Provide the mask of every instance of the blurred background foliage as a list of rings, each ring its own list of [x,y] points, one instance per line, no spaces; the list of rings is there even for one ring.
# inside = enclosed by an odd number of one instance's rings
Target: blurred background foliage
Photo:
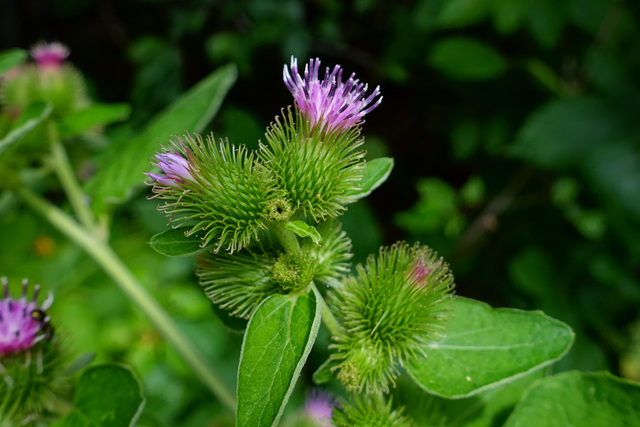
[[[553,369],[609,370],[626,378],[640,379],[640,4],[629,0],[353,0],[173,0],[11,0],[0,3],[0,48],[28,48],[39,41],[61,41],[72,49],[70,60],[87,76],[92,97],[102,102],[126,102],[132,106],[131,119],[86,142],[78,158],[97,151],[112,138],[123,141],[162,108],[217,67],[233,62],[241,75],[211,127],[217,137],[228,137],[232,143],[256,147],[268,123],[292,100],[281,80],[282,67],[293,54],[302,61],[317,56],[328,66],[338,63],[370,85],[380,85],[385,100],[368,118],[364,128],[370,158],[389,154],[397,163],[389,181],[367,199],[352,206],[342,220],[353,241],[356,261],[399,239],[428,243],[449,261],[455,274],[458,293],[497,305],[540,310],[570,324],[578,336],[572,352]],[[55,291],[52,319],[75,353],[95,352],[99,359],[130,363],[142,375],[148,399],[142,425],[205,425],[221,410],[178,357],[90,259],[22,206],[3,204],[0,226],[0,273],[16,280],[26,276]],[[166,219],[155,210],[155,203],[139,195],[116,211],[111,242],[131,268],[233,384],[241,336],[226,332],[195,282],[192,259],[161,257],[146,245],[150,236],[165,229]],[[60,197],[53,188],[48,197]]]

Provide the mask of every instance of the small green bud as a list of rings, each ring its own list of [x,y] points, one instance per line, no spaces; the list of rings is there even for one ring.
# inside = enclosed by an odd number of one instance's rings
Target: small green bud
[[[378,257],[370,256],[364,266],[357,265],[357,276],[351,276],[344,280],[341,286],[333,288],[328,294],[328,303],[345,328],[344,334],[336,337],[332,347],[337,351],[331,357],[338,362],[334,369],[345,386],[349,389],[368,392],[388,392],[389,385],[394,383],[399,371],[399,367],[418,355],[425,356],[425,349],[429,343],[438,339],[451,308],[453,279],[446,263],[429,248],[417,244],[412,247],[403,242],[381,250]]]
[[[394,408],[392,404],[392,397],[385,401],[384,395],[376,394],[363,396],[361,395],[353,395],[349,401],[343,400],[340,405],[333,409],[332,418],[333,424],[337,427],[367,426],[384,427],[410,427],[415,425],[409,417],[403,415],[404,407]]]
[[[291,253],[281,254],[272,267],[270,274],[272,280],[279,284],[282,290],[286,292],[291,291],[298,291],[304,289],[309,285],[313,278],[315,270],[315,265],[312,261],[312,258],[307,254],[299,252],[300,253]]]

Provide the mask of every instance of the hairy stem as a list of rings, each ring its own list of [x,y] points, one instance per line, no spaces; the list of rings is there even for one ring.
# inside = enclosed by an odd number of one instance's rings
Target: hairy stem
[[[89,230],[93,231],[95,227],[95,218],[88,204],[86,197],[79,184],[76,178],[70,163],[66,152],[58,135],[55,121],[51,120],[46,123],[47,129],[47,137],[50,143],[52,158],[52,164],[77,217],[84,227]]]
[[[111,247],[96,238],[64,212],[44,199],[26,189],[22,188],[17,190],[17,194],[35,211],[57,228],[72,241],[85,250],[122,289],[146,315],[150,319],[157,329],[185,360],[195,373],[219,400],[231,411],[235,412],[236,402],[233,392],[227,387],[213,368],[184,335],[171,318],[144,288],[115,253]]]

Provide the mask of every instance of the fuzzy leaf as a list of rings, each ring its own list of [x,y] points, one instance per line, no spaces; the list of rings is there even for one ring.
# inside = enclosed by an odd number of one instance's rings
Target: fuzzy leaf
[[[382,157],[367,162],[363,171],[363,176],[359,184],[361,189],[349,195],[350,198],[357,200],[367,196],[386,181],[392,171],[394,164],[393,158],[386,157]]]
[[[0,140],[0,155],[8,148],[19,141],[23,137],[49,117],[52,111],[52,106],[48,103],[35,103],[26,108],[14,127],[4,138]]]
[[[72,113],[62,118],[58,124],[58,129],[61,137],[65,137],[72,136],[99,126],[104,126],[109,124],[127,119],[131,111],[131,107],[127,104],[122,103],[118,104],[103,104],[95,103],[83,109]]]
[[[284,226],[285,229],[290,230],[296,233],[300,237],[309,237],[315,244],[319,245],[322,238],[318,231],[312,226],[308,224],[303,221],[298,220],[285,223]]]
[[[142,410],[144,403],[141,385],[130,370],[123,366],[106,364],[89,368],[81,376],[77,385],[73,410],[60,420],[51,427],[112,427],[133,426]]]
[[[247,426],[256,427],[277,425],[298,377],[316,338],[320,322],[320,306],[315,288],[311,293],[300,295],[285,295],[275,294],[263,301],[257,308],[248,324],[242,346],[238,378],[238,388],[237,427]]]
[[[205,250],[206,248],[201,247],[202,241],[201,237],[197,232],[187,237],[184,233],[192,228],[190,227],[180,227],[175,229],[171,228],[155,235],[150,238],[150,247],[162,255],[173,257],[188,256],[197,254]]]
[[[0,77],[7,71],[25,61],[28,55],[26,51],[21,49],[10,49],[0,53]]]
[[[446,398],[459,398],[471,396],[481,391],[507,383],[558,360],[567,353],[574,340],[574,334],[569,326],[538,311],[529,312],[515,309],[495,309],[484,303],[466,298],[455,298],[453,315],[446,324],[443,338],[424,349],[428,357],[415,359],[409,365],[407,370],[417,383],[426,391]]]
[[[216,114],[226,94],[235,81],[237,73],[235,66],[226,66],[215,71],[155,117],[140,134],[123,147],[116,147],[106,168],[100,170],[87,185],[87,191],[93,198],[95,211],[105,213],[108,204],[120,203],[128,197],[135,186],[142,184],[144,180],[143,171],[150,169],[149,160],[155,151],[159,151],[162,143],[167,141],[172,134],[186,130],[200,133]]]
[[[619,378],[607,372],[587,373],[573,371],[540,380],[531,387],[505,424],[506,427],[514,427],[525,426],[529,427],[600,426],[629,426],[638,425],[640,418],[640,384]]]

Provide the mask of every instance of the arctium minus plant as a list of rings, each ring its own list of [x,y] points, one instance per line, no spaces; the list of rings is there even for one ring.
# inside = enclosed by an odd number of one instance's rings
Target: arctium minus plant
[[[392,169],[393,159],[383,158],[365,162],[364,139],[360,132],[365,116],[379,106],[382,98],[379,86],[372,91],[352,74],[344,82],[342,67],[327,68],[322,79],[319,59],[311,59],[301,75],[296,57],[283,69],[283,79],[295,102],[270,124],[257,152],[209,137],[187,134],[173,138],[151,163],[159,169],[147,173],[154,195],[150,198],[163,200],[159,207],[184,236],[178,240],[196,243],[183,251],[176,245],[171,255],[197,253],[197,277],[224,322],[236,329],[246,329],[238,376],[237,425],[271,425],[277,422],[316,339],[321,322],[327,328],[333,343],[328,347],[332,354],[315,377],[336,377],[354,397],[337,398],[331,408],[345,408],[336,413],[343,425],[349,417],[365,421],[368,411],[358,412],[365,402],[376,402],[385,410],[370,412],[372,422],[390,425],[404,418],[402,409],[387,397],[402,366],[425,355],[427,345],[438,340],[451,309],[453,278],[443,260],[425,246],[400,243],[382,250],[351,276],[351,242],[338,220],[351,204],[366,196],[384,181]],[[171,246],[175,229],[153,237],[152,246],[158,248]]]

